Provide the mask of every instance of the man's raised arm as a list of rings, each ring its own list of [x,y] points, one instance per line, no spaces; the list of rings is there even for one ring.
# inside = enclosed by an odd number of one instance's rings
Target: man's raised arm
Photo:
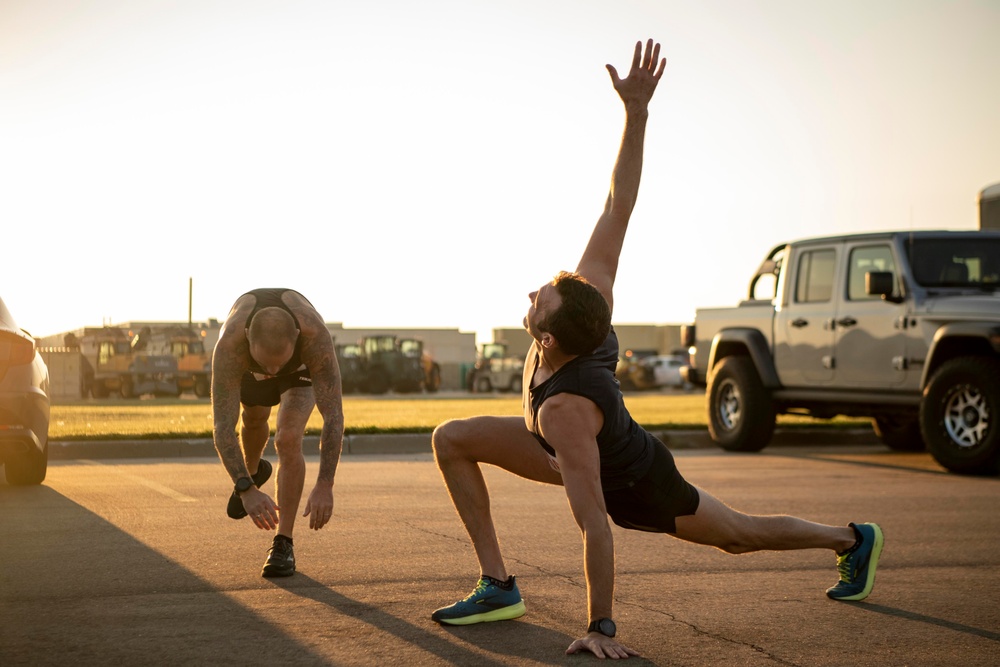
[[[626,123],[618,158],[613,172],[611,187],[604,211],[597,223],[576,271],[597,288],[613,308],[612,292],[627,225],[637,198],[643,160],[643,147],[649,102],[665,67],[665,59],[659,60],[660,45],[649,39],[643,53],[642,42],[637,42],[630,71],[626,78],[621,79],[613,65],[606,65],[614,86],[624,104],[626,112]]]

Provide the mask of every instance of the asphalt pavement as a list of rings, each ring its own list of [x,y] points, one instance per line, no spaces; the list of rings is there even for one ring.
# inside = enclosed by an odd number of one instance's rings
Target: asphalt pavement
[[[587,625],[581,539],[562,489],[526,481],[488,466],[484,471],[507,568],[516,575],[529,612],[518,620],[454,628],[432,623],[430,612],[469,593],[478,573],[474,553],[430,454],[345,454],[337,473],[335,521],[319,532],[299,521],[294,534],[298,572],[287,580],[262,579],[259,574],[271,536],[246,522],[227,519],[224,509],[231,486],[213,451],[198,444],[207,455],[124,458],[94,458],[95,450],[78,450],[80,459],[53,459],[44,485],[0,489],[0,665],[371,665],[590,665],[596,658],[562,653]],[[781,440],[758,454],[735,455],[709,447],[673,448],[680,469],[689,480],[736,507],[757,514],[791,513],[823,523],[878,520],[887,541],[873,594],[861,603],[838,603],[826,598],[823,591],[837,580],[833,553],[820,550],[732,555],[667,537],[613,528],[616,552],[615,614],[621,641],[642,654],[627,664],[794,666],[886,665],[988,667],[1000,664],[1000,549],[1000,479],[963,477],[944,472],[926,453],[892,452],[880,445],[858,443],[846,432],[840,441],[820,446],[798,431],[799,443]],[[307,454],[307,495],[318,470],[318,456]],[[391,446],[426,447],[427,439],[405,438]]]

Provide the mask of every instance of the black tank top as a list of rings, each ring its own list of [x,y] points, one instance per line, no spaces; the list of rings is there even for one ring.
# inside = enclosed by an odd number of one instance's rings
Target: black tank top
[[[247,318],[244,329],[248,329],[254,316],[262,309],[270,307],[279,307],[290,314],[297,329],[302,330],[295,315],[282,300],[281,296],[286,292],[290,291],[303,296],[293,290],[283,288],[261,288],[247,292],[242,296],[251,295],[256,299],[255,306]],[[303,365],[301,358],[301,348],[302,338],[300,332],[291,358],[278,372],[277,376],[292,374],[299,370]],[[267,375],[265,371],[256,360],[250,357],[249,372]]]
[[[619,344],[613,327],[603,344],[590,354],[578,356],[560,368],[544,382],[529,390],[529,400],[525,406],[525,416],[529,429],[547,452],[554,455],[554,451],[541,436],[537,416],[541,406],[549,397],[562,393],[568,393],[581,396],[594,402],[604,414],[604,425],[597,437],[600,455],[602,488],[606,491],[627,487],[645,475],[652,464],[655,439],[635,422],[625,407],[619,384],[614,375],[618,360]],[[526,370],[525,385],[530,387],[530,381],[538,362],[537,342],[529,351],[525,366]]]

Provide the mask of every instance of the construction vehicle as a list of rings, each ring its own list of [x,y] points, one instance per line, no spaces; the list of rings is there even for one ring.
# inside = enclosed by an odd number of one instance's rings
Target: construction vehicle
[[[360,392],[363,383],[364,375],[363,350],[362,345],[351,343],[353,344],[336,344],[335,348],[341,376],[341,382],[343,394]]]
[[[357,345],[349,344],[337,346],[338,361],[341,369],[342,386],[345,393],[356,391],[375,394],[384,394],[391,390],[401,393],[412,393],[421,391],[436,392],[440,386],[440,367],[424,349],[422,341],[415,339],[401,339],[391,335],[363,337]]]
[[[510,355],[506,343],[488,343],[480,346],[474,367],[469,370],[466,379],[466,388],[470,391],[476,393],[487,393],[495,390],[507,392],[521,393],[522,385],[524,362],[523,358]]]
[[[106,398],[114,393],[126,399],[149,394],[160,396],[178,396],[180,392],[177,382],[177,360],[169,354],[154,354],[133,350],[132,341],[134,334],[117,327],[86,327],[81,336],[67,334],[65,341],[66,346],[79,349],[82,357],[81,393],[83,397]]]
[[[197,397],[204,398],[210,396],[211,380],[211,352],[206,350],[204,340],[198,332],[191,328],[180,325],[170,325],[153,329],[149,326],[143,327],[132,340],[133,351],[156,355],[169,355],[175,358],[177,363],[176,381],[180,393],[189,392],[194,393]]]

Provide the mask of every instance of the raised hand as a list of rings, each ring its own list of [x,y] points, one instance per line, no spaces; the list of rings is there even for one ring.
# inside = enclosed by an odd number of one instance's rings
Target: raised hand
[[[659,59],[660,44],[648,39],[644,53],[641,42],[636,43],[631,69],[625,79],[620,78],[615,67],[610,64],[606,65],[612,80],[615,89],[627,107],[632,104],[646,105],[650,100],[665,69],[666,59]]]

